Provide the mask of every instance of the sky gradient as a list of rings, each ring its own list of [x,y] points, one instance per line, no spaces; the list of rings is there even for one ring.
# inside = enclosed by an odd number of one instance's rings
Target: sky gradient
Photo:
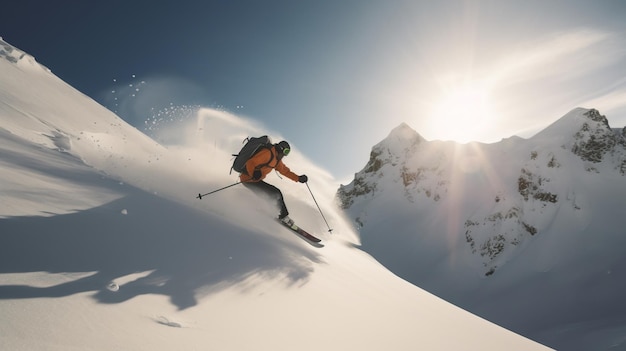
[[[196,105],[222,109],[256,121],[291,141],[294,151],[301,152],[340,179],[347,179],[365,165],[371,147],[404,121],[428,140],[443,140],[495,142],[513,135],[529,137],[576,107],[596,108],[607,117],[614,128],[626,126],[626,3],[618,0],[596,1],[349,1],[119,1],[95,2],[26,0],[4,5],[0,33],[4,40],[30,54],[65,81],[112,110],[140,130],[156,112],[171,107]]]

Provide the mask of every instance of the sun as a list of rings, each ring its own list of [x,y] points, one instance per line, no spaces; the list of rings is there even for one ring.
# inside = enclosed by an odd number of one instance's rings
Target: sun
[[[460,142],[481,141],[486,137],[485,133],[493,119],[492,103],[490,97],[489,89],[476,84],[464,84],[444,90],[439,98],[434,105],[429,117],[429,129],[436,139],[449,140]]]

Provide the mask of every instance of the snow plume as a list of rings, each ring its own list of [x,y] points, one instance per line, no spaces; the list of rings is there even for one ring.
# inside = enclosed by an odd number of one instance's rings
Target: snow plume
[[[238,173],[230,171],[234,158],[233,154],[237,154],[249,136],[268,135],[274,143],[287,139],[276,132],[268,129],[253,120],[229,112],[208,108],[198,108],[189,118],[160,129],[153,136],[159,140],[168,140],[174,144],[166,146],[169,151],[176,154],[178,158],[193,161],[196,180],[205,185],[198,188],[210,191],[238,182]],[[309,178],[309,186],[311,190],[302,184],[295,183],[275,172],[271,173],[266,180],[282,189],[290,211],[301,225],[323,230],[328,229],[315,202],[317,200],[321,208],[326,209],[326,216],[330,226],[342,228],[351,231],[339,211],[335,211],[336,205],[334,198],[337,182],[327,171],[317,166],[298,150],[298,143],[288,140],[293,150],[283,161],[293,171],[298,174],[306,174]],[[223,195],[218,193],[201,201],[214,204],[223,209],[226,204],[232,215],[238,215],[245,204],[250,202],[249,190],[238,187],[225,190]],[[262,212],[262,216],[274,216],[273,209],[268,209]],[[253,200],[254,207],[266,207]],[[213,202],[211,198],[221,199],[224,195],[224,199]]]
[[[207,100],[207,95],[203,88],[186,80],[175,77],[157,76],[142,77],[133,74],[129,77],[113,78],[111,86],[97,97],[103,105],[121,117],[130,124],[149,134],[152,127],[157,123],[175,120],[183,109],[192,110],[203,102]]]

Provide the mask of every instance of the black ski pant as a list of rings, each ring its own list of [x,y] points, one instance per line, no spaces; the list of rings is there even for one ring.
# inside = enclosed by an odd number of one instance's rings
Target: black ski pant
[[[284,200],[282,192],[276,187],[270,184],[263,181],[257,182],[242,182],[243,185],[257,194],[268,197],[270,199],[275,201],[277,207],[280,211],[279,218],[281,219],[285,217],[289,214]]]

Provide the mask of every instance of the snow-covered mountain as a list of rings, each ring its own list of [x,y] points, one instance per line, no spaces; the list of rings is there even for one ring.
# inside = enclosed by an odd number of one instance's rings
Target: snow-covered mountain
[[[292,169],[309,174],[311,188],[336,234],[323,234],[326,228],[308,191],[303,185],[274,178],[268,180],[282,187],[294,219],[323,238],[325,247],[315,249],[272,221],[273,211],[243,188],[234,187],[199,200],[195,194],[233,183],[237,178],[229,173],[231,157],[245,135],[261,132],[254,124],[231,114],[207,109],[198,110],[196,119],[167,129],[177,145],[160,145],[62,81],[27,54],[0,40],[0,316],[0,350],[17,350],[395,350],[543,350],[547,348],[449,304],[395,276],[359,248],[359,239],[340,211],[333,207],[336,184],[330,176],[297,153],[297,145],[287,161]]]
[[[626,129],[612,129],[605,116],[593,109],[576,108],[530,139],[514,137],[492,144],[427,141],[404,123],[394,129],[388,137],[373,147],[368,162],[349,185],[341,186],[337,193],[339,202],[360,229],[362,248],[401,277],[447,300],[517,332],[559,349],[576,350],[626,349],[626,308],[622,298],[626,293],[626,226],[623,219],[626,202]]]

